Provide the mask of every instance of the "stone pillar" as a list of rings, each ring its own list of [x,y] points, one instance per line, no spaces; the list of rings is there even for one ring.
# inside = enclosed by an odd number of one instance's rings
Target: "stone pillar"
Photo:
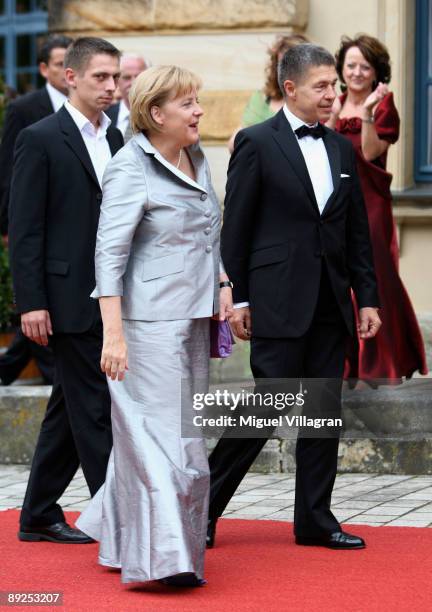
[[[400,190],[412,186],[414,182],[414,92],[415,60],[415,3],[410,0],[383,0],[377,4],[378,12],[378,36],[387,46],[390,54],[392,65],[392,80],[390,85],[395,97],[395,102],[401,117],[401,136],[397,145],[389,148],[388,169],[394,176],[391,189]]]

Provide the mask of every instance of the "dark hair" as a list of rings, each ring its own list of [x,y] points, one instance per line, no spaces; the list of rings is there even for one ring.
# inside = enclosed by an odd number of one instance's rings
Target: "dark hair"
[[[73,39],[66,36],[53,34],[48,37],[42,44],[39,49],[38,56],[38,63],[44,62],[42,63],[48,64],[51,57],[51,52],[56,48],[61,48],[66,49],[73,43]]]
[[[306,73],[310,67],[324,65],[331,66],[335,66],[335,60],[332,54],[323,47],[309,43],[303,43],[295,46],[288,50],[284,55],[278,67],[278,83],[283,96],[285,95],[283,84],[286,80],[299,81]]]
[[[91,37],[83,37],[76,39],[68,49],[65,55],[64,64],[65,68],[70,68],[78,72],[84,72],[87,66],[92,57],[99,54],[106,54],[119,59],[121,54],[121,52],[113,45],[107,41],[101,38]]]
[[[278,76],[277,71],[278,67],[279,57],[289,49],[298,44],[307,43],[308,39],[303,34],[294,34],[290,35],[277,37],[273,45],[268,50],[269,59],[265,70],[266,78],[264,89],[264,94],[266,98],[280,100],[282,97],[278,82]]]
[[[375,69],[377,82],[389,83],[391,79],[391,70],[389,53],[387,49],[377,38],[364,34],[358,34],[352,39],[347,36],[342,37],[340,46],[336,54],[336,68],[341,84],[341,89],[346,91],[346,85],[343,78],[343,68],[347,51],[353,47],[358,47],[365,59]]]

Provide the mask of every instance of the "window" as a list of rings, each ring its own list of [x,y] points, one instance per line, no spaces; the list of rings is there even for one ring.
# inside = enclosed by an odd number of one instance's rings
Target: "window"
[[[417,0],[416,31],[416,91],[415,136],[416,141],[415,152],[415,177],[418,182],[432,182],[432,0]]]
[[[20,93],[24,93],[41,85],[42,80],[39,74],[37,62],[37,46],[38,38],[47,32],[46,0],[0,0],[0,75],[7,84]]]

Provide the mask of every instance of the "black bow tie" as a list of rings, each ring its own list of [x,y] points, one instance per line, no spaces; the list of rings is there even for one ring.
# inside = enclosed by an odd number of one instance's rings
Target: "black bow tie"
[[[315,139],[322,138],[325,134],[325,130],[322,124],[318,123],[312,127],[308,127],[307,125],[303,125],[295,130],[295,134],[297,135],[298,139],[300,139],[306,136],[311,136]]]

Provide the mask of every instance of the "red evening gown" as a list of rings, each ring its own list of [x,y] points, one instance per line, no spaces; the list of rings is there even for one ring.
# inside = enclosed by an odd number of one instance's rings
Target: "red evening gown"
[[[411,376],[417,370],[422,374],[428,374],[423,341],[417,320],[407,292],[398,274],[398,262],[399,254],[395,226],[392,213],[392,202],[390,188],[392,177],[386,170],[386,152],[371,163],[364,158],[361,149],[361,119],[357,117],[339,119],[335,129],[351,140],[356,152],[357,166],[365,201],[369,222],[381,308],[380,315],[382,326],[375,338],[366,340],[353,339],[349,345],[345,367],[345,378],[372,379],[398,379]],[[394,104],[392,93],[388,93],[378,105],[375,112],[375,128],[380,139],[395,143],[399,136],[399,116]],[[340,97],[343,105],[346,95]]]

